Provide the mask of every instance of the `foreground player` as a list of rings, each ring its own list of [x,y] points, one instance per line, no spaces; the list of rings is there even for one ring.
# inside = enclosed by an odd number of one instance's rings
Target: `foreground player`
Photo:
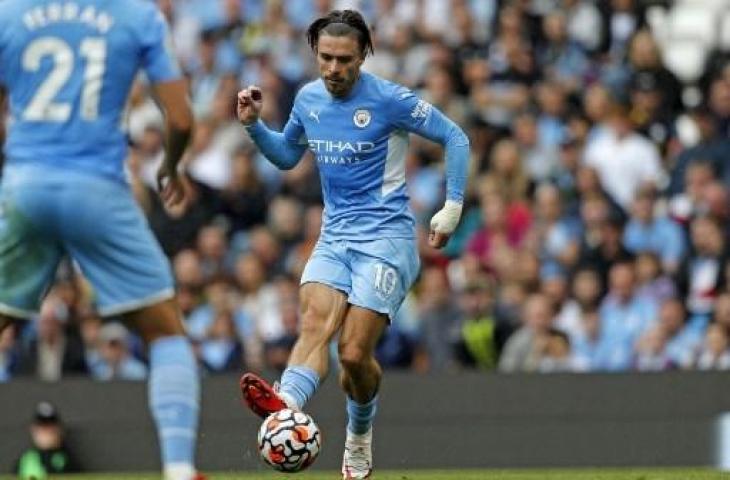
[[[199,406],[199,380],[194,355],[184,332],[174,293],[171,271],[127,185],[122,165],[126,156],[126,139],[118,126],[131,83],[140,68],[147,72],[167,119],[167,155],[158,175],[163,201],[170,207],[185,201],[183,187],[175,169],[189,140],[192,122],[185,83],[168,47],[167,25],[153,3],[146,0],[109,1],[105,0],[4,0],[0,9],[0,83],[7,91],[11,116],[5,147],[6,161],[0,186],[0,329],[14,321],[33,316],[63,254],[73,257],[93,286],[101,315],[123,315],[149,345],[150,370],[149,399],[161,443],[161,455],[166,480],[188,480],[195,478],[194,459]]]
[[[340,384],[347,395],[348,429],[342,468],[343,478],[367,478],[372,470],[372,422],[376,411],[381,369],[374,357],[374,349],[387,324],[396,313],[419,270],[414,218],[409,209],[405,181],[405,159],[410,131],[443,144],[446,152],[447,198],[444,208],[433,217],[429,242],[434,247],[441,248],[455,228],[461,214],[469,151],[468,140],[461,129],[429,104],[417,98],[410,90],[360,70],[366,55],[373,50],[369,31],[358,11],[335,11],[315,21],[308,29],[308,40],[316,56],[322,78],[301,88],[283,134],[270,130],[258,119],[263,100],[259,88],[250,87],[238,93],[238,117],[266,158],[283,170],[295,167],[307,147],[314,153],[320,171],[325,208],[321,237],[301,277],[301,331],[277,390],[250,372],[241,378],[242,393],[251,410],[263,417],[287,406],[301,410],[328,372],[328,343],[339,331]]]

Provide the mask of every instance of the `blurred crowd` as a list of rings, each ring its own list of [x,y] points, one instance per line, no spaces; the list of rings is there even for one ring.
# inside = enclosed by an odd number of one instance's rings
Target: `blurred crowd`
[[[318,75],[303,33],[312,20],[333,8],[358,7],[373,28],[376,54],[365,61],[364,69],[409,86],[466,130],[473,148],[463,221],[444,251],[432,250],[425,241],[429,220],[444,202],[444,171],[441,147],[412,137],[406,165],[411,204],[418,223],[423,272],[378,346],[377,355],[384,367],[426,372],[476,369],[521,372],[659,371],[673,369],[730,369],[730,52],[711,51],[702,77],[688,85],[662,64],[661,47],[645,22],[646,1],[630,0],[159,0],[158,4],[171,23],[175,48],[189,79],[197,127],[184,163],[194,204],[184,211],[165,212],[155,194],[155,173],[163,154],[163,120],[142,77],[131,91],[128,120],[130,144],[129,176],[137,197],[174,268],[180,303],[201,364],[207,373],[283,368],[298,328],[298,279],[320,232],[322,208],[318,173],[309,153],[293,171],[279,171],[262,157],[235,119],[235,95],[242,86],[258,84],[264,92],[263,120],[272,128],[284,127],[297,88]],[[29,374],[50,381],[79,372],[100,380],[145,378],[147,371],[142,345],[120,322],[102,322],[94,310],[93,293],[71,263],[62,269],[37,319],[17,331],[6,330],[0,338],[0,380]],[[669,8],[671,2],[651,1]]]

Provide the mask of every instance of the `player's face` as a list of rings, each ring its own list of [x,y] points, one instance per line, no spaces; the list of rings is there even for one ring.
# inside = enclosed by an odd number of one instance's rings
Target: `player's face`
[[[342,36],[334,36],[323,34],[319,37],[317,51],[317,58],[320,74],[328,91],[334,96],[341,97],[348,94],[358,78],[360,68],[364,60],[356,37],[350,35]]]

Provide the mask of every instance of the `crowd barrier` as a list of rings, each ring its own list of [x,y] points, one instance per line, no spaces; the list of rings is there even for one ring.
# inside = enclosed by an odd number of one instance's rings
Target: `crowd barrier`
[[[724,412],[730,411],[730,375],[723,373],[680,372],[652,374],[612,374],[504,375],[472,373],[426,376],[387,371],[382,388],[380,408],[375,427],[374,454],[378,468],[466,468],[646,466],[717,466],[723,437],[718,429]],[[151,471],[159,468],[157,442],[146,400],[146,383],[129,382],[98,383],[87,379],[68,379],[54,385],[21,379],[0,386],[0,471],[9,472],[16,457],[29,442],[28,427],[35,402],[44,399],[56,403],[67,426],[69,444],[87,471]],[[204,379],[198,458],[202,471],[234,471],[266,468],[257,457],[255,436],[260,422],[241,405],[237,376],[214,376]],[[323,433],[323,453],[314,468],[338,469],[341,461],[345,421],[344,398],[333,377],[329,378],[307,409],[313,415]]]

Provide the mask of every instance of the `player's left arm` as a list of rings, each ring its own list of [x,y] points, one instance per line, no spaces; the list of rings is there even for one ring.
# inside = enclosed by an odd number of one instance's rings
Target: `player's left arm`
[[[396,91],[392,103],[391,113],[395,126],[419,135],[442,145],[445,151],[446,189],[446,199],[444,207],[434,215],[430,223],[429,244],[439,249],[444,246],[455,229],[461,216],[470,154],[468,138],[461,128],[430,104],[420,99],[409,90],[402,88]]]
[[[154,96],[165,116],[165,155],[164,160],[157,173],[158,189],[164,204],[168,208],[185,205],[187,200],[185,184],[183,178],[179,175],[178,166],[189,143],[194,125],[194,121],[187,84],[176,58],[168,25],[161,11],[153,3],[143,7],[148,9],[140,14],[141,21],[137,30],[140,55],[140,63],[153,87]]]
[[[0,146],[4,143],[6,131],[5,132],[6,127],[5,123],[6,123],[7,108],[6,101],[6,92],[4,87],[0,84]]]

